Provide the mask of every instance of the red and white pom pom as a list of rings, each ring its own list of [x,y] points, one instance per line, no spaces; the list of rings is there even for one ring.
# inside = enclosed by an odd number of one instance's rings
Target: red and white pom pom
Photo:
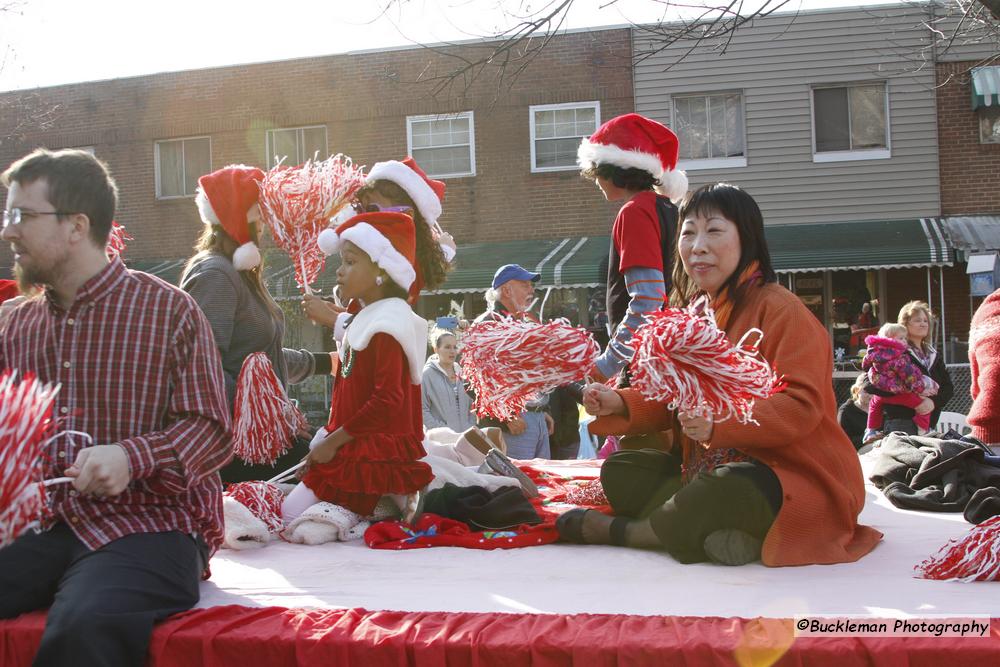
[[[249,464],[274,464],[277,458],[289,449],[299,426],[305,424],[305,418],[286,396],[266,354],[262,352],[256,352],[247,357],[241,369],[237,383],[234,414],[234,454]]]
[[[630,367],[632,371],[632,385],[648,399],[664,403],[671,409],[711,416],[716,423],[735,418],[741,423],[755,423],[752,413],[755,400],[766,398],[783,389],[784,385],[766,361],[758,356],[757,348],[763,333],[755,329],[747,332],[738,344],[733,345],[715,323],[714,314],[702,300],[682,309],[667,309],[646,315],[646,322],[638,328],[632,341],[635,352]],[[752,346],[746,347],[743,343],[754,334],[758,338]]]
[[[324,161],[308,161],[301,166],[289,168],[278,165],[267,172],[260,184],[260,200],[264,219],[271,230],[276,244],[289,255],[295,266],[296,281],[305,292],[311,294],[309,284],[315,281],[324,266],[325,256],[317,244],[318,235],[328,226],[330,216],[343,208],[364,184],[363,167],[354,166],[350,158],[337,153]]]
[[[572,326],[565,320],[556,320],[544,324],[506,317],[498,320],[488,320],[473,325],[462,337],[461,348],[463,372],[476,397],[474,406],[478,415],[509,421],[521,413],[527,402],[556,387],[582,378],[591,371],[599,355],[599,346],[587,330]]]
[[[914,568],[920,578],[940,580],[952,580],[964,582],[979,581],[994,581],[1000,579],[1000,516],[995,516],[974,527],[965,537],[950,541],[933,556]]]
[[[135,239],[126,231],[124,226],[112,220],[112,227],[110,231],[106,248],[106,253],[110,261],[122,255],[127,246],[127,242]]]
[[[41,478],[42,451],[54,427],[51,417],[52,405],[59,390],[58,386],[44,385],[29,373],[21,382],[17,381],[15,371],[8,370],[0,374],[0,548],[12,542],[33,523],[43,517],[47,511],[46,491]]]
[[[273,483],[262,481],[248,481],[232,484],[225,490],[225,495],[229,496],[243,505],[258,519],[266,525],[269,532],[277,534],[283,527],[283,523],[281,509],[284,498],[282,491]]]

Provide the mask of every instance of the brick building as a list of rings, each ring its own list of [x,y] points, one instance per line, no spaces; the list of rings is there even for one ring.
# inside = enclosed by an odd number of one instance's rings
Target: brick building
[[[954,323],[950,332],[961,341],[967,340],[968,321],[983,297],[970,295],[970,279],[966,272],[977,271],[976,264],[996,265],[996,253],[1000,248],[1000,100],[995,87],[1000,82],[1000,67],[984,65],[982,60],[963,59],[936,63],[940,159],[941,209],[953,244],[958,250],[960,263],[944,277],[945,303],[954,305],[954,316],[948,319]],[[991,75],[995,85],[991,90],[984,77],[977,91],[974,72]],[[956,349],[955,362],[965,351],[960,344]],[[969,261],[972,256],[979,256],[977,260]]]
[[[339,151],[366,165],[411,154],[433,175],[448,182],[442,224],[477,264],[460,263],[448,290],[482,290],[484,276],[493,272],[481,262],[521,261],[535,267],[549,256],[546,280],[561,286],[599,283],[598,266],[584,276],[569,271],[583,259],[606,254],[609,229],[616,207],[606,203],[594,186],[580,178],[575,163],[576,145],[605,119],[633,110],[629,29],[568,32],[555,38],[509,87],[498,87],[491,72],[434,98],[431,84],[413,83],[454,63],[422,49],[396,49],[152,75],[53,87],[31,92],[3,94],[5,108],[21,108],[21,115],[0,117],[0,161],[5,165],[39,145],[51,148],[87,147],[111,166],[122,194],[118,218],[135,238],[125,255],[131,263],[174,279],[202,228],[192,199],[198,175],[234,162],[270,167],[276,155],[289,155],[287,163],[299,163],[318,151],[322,157]],[[285,272],[272,274],[278,296],[294,296]],[[595,237],[586,248],[577,248],[576,261],[563,263],[559,277],[552,270],[585,237]],[[0,249],[0,273],[7,274],[13,260],[7,247]],[[44,128],[30,121],[29,108],[45,111]],[[452,47],[464,56],[478,55],[481,44]],[[576,274],[575,283],[559,279]],[[425,299],[430,309],[438,303]]]

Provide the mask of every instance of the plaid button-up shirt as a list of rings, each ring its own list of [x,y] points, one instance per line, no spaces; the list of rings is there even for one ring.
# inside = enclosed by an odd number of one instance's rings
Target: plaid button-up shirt
[[[129,270],[117,259],[82,286],[69,310],[62,309],[49,295],[33,298],[17,307],[0,330],[0,369],[16,369],[20,376],[32,371],[44,382],[62,385],[53,407],[61,430],[82,431],[92,436],[95,445],[119,444],[127,454],[132,482],[118,497],[101,499],[78,494],[68,483],[49,488],[55,518],[65,522],[87,547],[95,549],[128,534],[173,531],[201,534],[213,552],[222,542],[223,524],[219,470],[231,457],[230,417],[226,402],[220,359],[207,321],[195,302],[184,292],[148,274]],[[82,438],[65,436],[53,440],[45,453],[44,476],[50,478],[63,475],[84,445]]]

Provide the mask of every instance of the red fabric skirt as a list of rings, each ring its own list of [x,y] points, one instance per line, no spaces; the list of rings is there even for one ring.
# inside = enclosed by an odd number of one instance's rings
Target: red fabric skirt
[[[322,500],[345,507],[363,516],[371,514],[380,498],[388,494],[407,494],[417,491],[431,482],[433,475],[429,465],[418,460],[426,455],[420,440],[404,436],[381,435],[360,437],[344,445],[329,463],[311,467],[301,481]]]

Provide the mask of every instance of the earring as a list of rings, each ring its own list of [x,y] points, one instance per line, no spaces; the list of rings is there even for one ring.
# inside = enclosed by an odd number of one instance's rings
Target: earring
[[[382,286],[384,281],[383,277],[380,275],[376,277],[375,282],[377,286]]]

